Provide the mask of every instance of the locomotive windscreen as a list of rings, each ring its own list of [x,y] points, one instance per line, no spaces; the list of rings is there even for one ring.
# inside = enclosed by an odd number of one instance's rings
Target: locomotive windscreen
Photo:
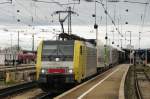
[[[73,61],[74,47],[74,41],[44,41],[43,44],[42,57],[42,61]]]

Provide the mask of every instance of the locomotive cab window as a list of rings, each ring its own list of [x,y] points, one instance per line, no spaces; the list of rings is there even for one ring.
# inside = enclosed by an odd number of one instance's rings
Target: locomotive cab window
[[[59,41],[45,41],[43,45],[42,56],[42,60],[45,61],[56,61],[56,58],[59,58],[59,61],[73,61],[74,47],[74,42],[72,41],[63,41],[65,42]]]

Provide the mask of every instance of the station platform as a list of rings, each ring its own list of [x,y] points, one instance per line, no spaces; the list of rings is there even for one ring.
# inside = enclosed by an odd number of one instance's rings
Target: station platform
[[[53,99],[124,99],[124,85],[125,77],[129,68],[129,64],[122,64],[117,66],[116,66],[105,72],[95,77],[88,81],[81,84],[58,96]]]

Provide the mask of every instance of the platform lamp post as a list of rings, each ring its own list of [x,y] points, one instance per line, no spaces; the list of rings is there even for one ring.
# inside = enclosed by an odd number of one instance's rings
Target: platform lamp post
[[[96,17],[97,13],[96,10],[97,12],[96,6],[97,8],[96,4],[96,0],[94,1],[95,3],[95,14],[91,15],[95,18],[94,30],[95,28],[96,34],[96,42],[97,54],[97,66],[98,64],[98,52],[99,54],[98,49],[98,29],[97,18],[96,20],[97,16]]]
[[[131,31],[127,31],[130,32],[130,55],[131,53]],[[131,55],[130,57],[130,66],[131,64]]]
[[[98,29],[97,18],[96,14],[97,16],[97,5],[98,1],[96,0],[84,0],[87,2],[94,2],[95,3],[94,8],[95,6],[94,12],[95,13],[91,16],[95,18],[94,28],[96,32],[96,41],[97,55],[97,66],[98,64],[98,52],[99,54],[98,49]]]
[[[12,52],[12,39],[13,41],[12,36],[13,36],[11,32],[10,34],[10,38],[11,44],[10,42],[11,48],[11,54]]]
[[[36,33],[32,32],[32,51],[34,51],[34,44],[35,38],[35,34]],[[33,26],[33,31],[35,29]]]
[[[32,43],[31,47],[32,45],[31,50],[34,51],[34,49],[35,43],[34,45],[35,39],[35,35],[37,35],[33,33],[31,34],[32,38],[32,42],[31,45]],[[23,35],[28,35],[26,33]]]
[[[113,36],[112,46],[114,43],[114,30],[111,30],[113,31],[109,31],[112,32]]]
[[[131,38],[132,34],[131,36],[131,31],[125,31],[130,33],[130,66],[131,64]]]
[[[123,48],[122,45],[122,39],[120,39],[121,46],[121,50]]]
[[[37,35],[37,33],[32,33],[32,51],[35,51],[35,35]]]
[[[20,31],[18,29],[18,53],[20,49],[19,41],[21,39],[19,38],[20,36]],[[17,10],[17,13],[19,17],[20,11],[21,10]],[[18,18],[17,17],[17,22],[20,23],[20,19]]]
[[[17,48],[17,52],[15,52],[15,60],[14,64],[15,70],[15,81],[17,77],[17,62],[16,64],[17,57],[18,52],[19,54],[20,47],[20,43],[19,45],[20,41],[19,43],[20,39],[20,34],[18,29],[17,33],[18,31],[18,42],[17,46],[18,44]],[[19,17],[20,11],[20,10],[17,10],[17,14]],[[20,19],[18,18],[17,17],[17,22],[20,23]],[[19,61],[18,60],[18,62],[19,62]]]
[[[139,49],[140,51],[140,46],[141,36],[141,32],[139,32]]]
[[[147,53],[148,49],[146,47],[145,52],[145,65],[147,65]],[[140,45],[141,35],[139,37],[139,48],[140,50]],[[143,33],[149,33],[150,31],[145,31],[147,32],[139,32],[140,34]]]
[[[27,25],[32,28],[32,32],[31,30],[30,33],[31,31],[32,41],[31,45],[32,43],[31,47],[32,46],[31,48],[33,52],[34,50],[34,48],[35,44],[34,46],[35,38],[35,32],[34,34],[35,27],[31,25]],[[27,35],[26,33],[25,35]]]
[[[145,65],[147,65],[147,49],[146,47],[145,54]]]
[[[34,33],[32,33],[32,51],[34,51]]]
[[[17,49],[19,53],[20,47],[20,41],[19,43],[20,39],[20,34],[18,30],[18,40]]]
[[[125,49],[127,47],[126,42],[126,32],[128,31],[125,31]]]

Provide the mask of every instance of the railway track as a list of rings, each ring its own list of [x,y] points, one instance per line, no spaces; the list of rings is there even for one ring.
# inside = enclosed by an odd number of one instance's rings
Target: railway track
[[[31,83],[27,83],[20,85],[16,86],[18,85],[15,86],[0,90],[0,99],[4,97],[5,98],[6,96],[6,99],[52,99],[57,96],[61,94],[56,93],[58,94],[54,93],[46,93],[42,91],[42,90],[37,87],[36,86],[36,82],[29,82]],[[109,70],[105,73],[109,72],[108,73],[112,71],[110,70]],[[112,69],[113,70],[116,68]]]
[[[142,87],[142,84],[149,83],[150,85],[150,78],[148,74],[145,70],[145,67],[141,65],[139,66],[134,66],[134,81],[135,91],[137,98],[137,99],[149,99],[150,97],[148,98],[147,97],[145,94],[147,93],[143,91],[146,89]]]
[[[20,65],[17,65],[17,67],[31,67],[36,65],[33,64],[24,64]],[[0,66],[0,69],[10,68],[14,68],[14,66]]]
[[[136,72],[135,73],[134,77],[135,75],[134,80],[135,92],[138,99],[143,99],[141,91],[139,85]]]
[[[18,70],[26,70],[35,69],[35,66],[18,66],[16,67],[8,67],[0,68],[0,72],[9,71],[13,71],[17,69]]]
[[[44,94],[40,95],[42,96],[37,97],[37,99],[53,99],[53,98],[55,95],[51,93],[46,93]]]
[[[0,90],[0,99],[54,99],[52,98],[58,95],[58,93],[49,93],[43,92],[39,87],[38,89],[37,82],[33,81],[34,82],[29,82],[21,84],[6,88]]]
[[[48,93],[44,92],[39,88],[34,88],[29,90],[28,90],[24,92],[11,96],[12,97],[8,99],[52,99],[59,94],[53,93]]]
[[[17,85],[5,88],[4,89],[0,89],[0,98],[8,97],[14,94],[19,94],[20,93],[28,90],[36,87],[37,85],[38,84],[34,81],[30,82],[29,82]]]

